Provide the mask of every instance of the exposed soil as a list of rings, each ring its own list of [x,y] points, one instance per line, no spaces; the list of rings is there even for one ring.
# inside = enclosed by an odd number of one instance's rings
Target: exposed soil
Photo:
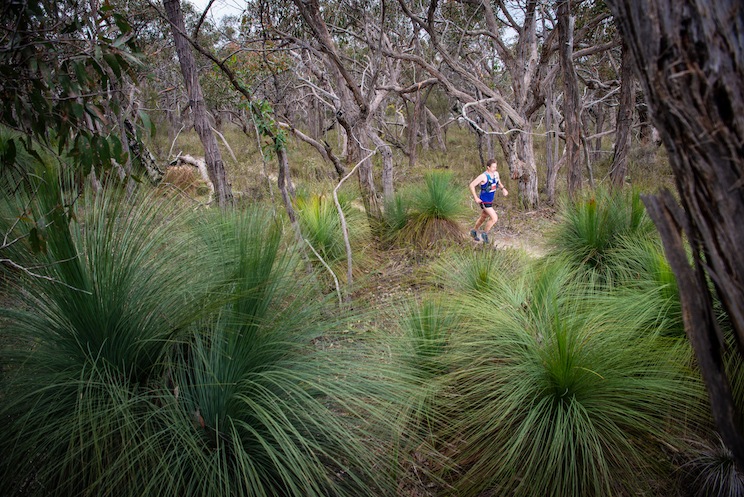
[[[489,234],[490,244],[497,249],[522,249],[529,255],[536,258],[544,256],[547,252],[546,231],[550,229],[555,222],[555,210],[550,207],[538,210],[526,212],[514,211],[507,211],[500,214],[499,221]],[[465,229],[467,239],[474,244],[482,243],[473,241],[467,233],[470,229]]]

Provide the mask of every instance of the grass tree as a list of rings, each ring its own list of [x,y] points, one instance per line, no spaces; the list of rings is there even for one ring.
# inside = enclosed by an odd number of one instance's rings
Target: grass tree
[[[682,469],[681,483],[691,497],[706,497],[710,496],[725,497],[738,497],[744,495],[744,477],[738,469],[731,451],[727,448],[719,436],[715,435],[710,441],[700,441],[696,443]]]
[[[461,188],[452,183],[452,173],[448,171],[430,171],[424,177],[425,187],[410,192],[411,201],[406,224],[398,232],[397,242],[404,245],[411,244],[418,248],[430,248],[443,242],[452,242],[461,239],[461,229],[457,220],[464,210],[461,200],[462,195]]]
[[[388,377],[386,366],[375,363],[374,373],[366,373],[365,358],[351,350],[332,354],[314,344],[332,335],[340,323],[298,276],[295,251],[284,251],[277,225],[262,211],[197,213],[153,196],[125,202],[111,191],[79,202],[76,222],[55,208],[65,205],[60,189],[40,193],[37,216],[46,216],[45,249],[37,254],[40,277],[23,279],[16,295],[18,305],[4,311],[3,363],[8,366],[3,376],[1,415],[6,424],[0,439],[3,495],[191,495],[195,496],[352,495],[390,495],[398,475],[391,458],[399,408],[410,395],[409,386]]]
[[[342,229],[340,219],[335,205],[332,198],[320,195],[305,194],[297,197],[295,204],[297,215],[302,233],[308,241],[323,258],[327,263],[332,263],[344,257],[344,246]]]
[[[580,277],[601,283],[612,284],[615,276],[612,272],[613,266],[607,260],[626,237],[644,238],[656,233],[653,224],[645,211],[639,192],[621,192],[604,189],[597,189],[575,200],[566,200],[561,209],[558,223],[549,235],[551,250],[549,256],[558,256],[565,257],[565,262],[578,271]]]
[[[406,227],[410,215],[411,203],[408,197],[409,189],[404,187],[401,191],[396,192],[394,196],[385,202],[380,231],[381,236],[381,240],[384,246],[390,246],[395,245],[397,239],[402,230]]]
[[[444,357],[447,353],[450,334],[456,330],[459,319],[456,310],[447,305],[444,301],[431,297],[419,303],[412,303],[405,311],[401,321],[403,333],[400,350],[400,358],[402,366],[413,384],[417,395],[413,396],[414,401],[412,407],[414,425],[417,421],[426,434],[436,424],[440,422],[436,420],[438,414],[432,402],[437,395],[441,380],[448,370]]]
[[[379,384],[384,367],[369,376],[359,356],[350,362],[312,346],[314,340],[326,338],[338,324],[297,277],[296,260],[280,252],[279,229],[270,229],[271,221],[255,212],[232,215],[227,230],[221,229],[211,245],[214,259],[227,261],[234,272],[228,276],[230,298],[221,309],[200,325],[186,355],[178,359],[180,399],[173,413],[177,424],[190,435],[168,451],[170,457],[181,457],[194,482],[203,482],[197,495],[223,495],[224,482],[231,482],[231,495],[373,495],[389,493],[396,473],[387,460],[391,431],[396,427],[394,404],[408,397],[391,388],[396,382]],[[385,402],[379,401],[384,390]]]
[[[183,328],[198,315],[198,301],[208,288],[197,272],[183,271],[189,267],[199,267],[199,253],[190,253],[192,239],[182,231],[186,214],[171,203],[154,203],[138,197],[126,202],[120,195],[110,194],[81,199],[79,206],[69,207],[68,185],[60,183],[52,170],[39,177],[35,199],[21,202],[28,207],[37,242],[14,246],[20,252],[25,245],[24,263],[33,268],[34,276],[15,274],[14,307],[3,310],[3,362],[9,366],[4,376],[2,415],[7,425],[1,438],[3,495],[77,495],[87,492],[107,494],[128,478],[135,479],[153,461],[136,457],[137,446],[148,431],[146,421],[157,399],[148,392],[162,380],[165,353]]]
[[[434,268],[435,279],[447,292],[478,294],[485,292],[503,290],[510,280],[522,273],[525,266],[529,264],[526,254],[518,250],[473,250],[469,245],[462,250],[453,250],[439,263]]]
[[[460,471],[453,477],[457,496],[475,496],[489,490],[499,495],[575,495],[590,496],[623,495],[648,490],[649,483],[666,477],[665,457],[659,441],[674,446],[685,429],[681,420],[696,420],[703,404],[699,381],[682,371],[666,352],[632,330],[608,324],[594,313],[586,288],[566,264],[542,266],[533,277],[521,280],[526,289],[491,293],[463,299],[463,312],[469,316],[465,329],[451,345],[449,387],[450,395],[443,397],[443,407],[452,423],[441,435],[455,445]]]

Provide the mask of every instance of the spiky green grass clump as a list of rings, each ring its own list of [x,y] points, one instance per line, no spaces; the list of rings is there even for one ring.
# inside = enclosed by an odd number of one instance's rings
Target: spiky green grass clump
[[[296,250],[284,251],[279,227],[263,210],[200,214],[153,196],[126,200],[112,191],[81,200],[75,220],[61,206],[70,205],[50,175],[33,212],[46,217],[45,250],[38,253],[40,277],[24,279],[16,296],[24,301],[17,308],[2,311],[6,322],[2,363],[11,365],[4,379],[0,414],[6,425],[0,437],[2,495],[40,495],[327,496],[391,495],[397,473],[391,457],[400,408],[411,396],[409,383],[395,381],[393,371],[379,363],[367,374],[362,351],[330,355],[312,344],[342,326],[297,272]]]
[[[724,497],[739,497],[744,496],[744,476],[737,468],[731,451],[726,448],[720,437],[716,436],[713,441],[698,441],[682,468],[682,475],[681,482],[688,494],[693,497],[707,497],[711,496]]]
[[[475,496],[487,490],[499,495],[601,496],[634,494],[648,489],[647,482],[664,478],[665,458],[657,440],[676,446],[684,429],[679,420],[701,419],[704,404],[701,385],[650,339],[639,339],[636,331],[608,325],[594,315],[584,286],[577,284],[571,272],[563,265],[543,268],[538,275],[522,280],[527,289],[491,293],[462,301],[463,311],[469,318],[452,340],[449,358],[453,372],[448,378],[449,394],[442,397],[445,416],[453,421],[442,436],[458,446],[455,458],[462,472],[453,477],[456,495]]]
[[[331,263],[343,257],[344,251],[344,243],[340,218],[333,198],[323,195],[308,194],[302,196],[298,196],[295,202],[296,210],[301,230],[305,237],[326,262]]]
[[[125,480],[137,481],[155,461],[139,453],[146,436],[157,430],[148,422],[157,415],[158,395],[148,392],[163,380],[163,359],[181,330],[198,315],[199,304],[208,287],[198,272],[183,271],[183,267],[199,267],[200,252],[191,253],[193,237],[173,235],[183,232],[187,212],[181,212],[174,203],[155,204],[138,197],[127,200],[116,194],[84,198],[85,209],[72,211],[67,194],[75,195],[69,184],[60,183],[54,171],[46,171],[35,186],[36,198],[22,203],[28,207],[42,245],[22,260],[32,268],[36,277],[22,273],[15,295],[19,302],[16,308],[2,310],[6,319],[4,360],[10,367],[3,395],[2,415],[7,424],[0,441],[4,455],[1,469],[4,495],[78,495],[88,492],[99,494],[113,493]]]
[[[381,235],[381,240],[385,246],[394,244],[400,233],[405,227],[409,220],[410,214],[410,200],[407,191],[398,191],[393,198],[385,201],[380,231]]]
[[[411,347],[409,352],[404,359],[419,378],[425,381],[442,374],[445,367],[442,358],[446,350],[449,335],[456,326],[458,320],[456,314],[441,301],[428,299],[411,307],[404,318],[402,323],[407,342]]]
[[[434,280],[448,292],[477,294],[492,291],[499,291],[515,277],[519,276],[530,263],[526,254],[519,250],[473,250],[469,246],[463,250],[454,250],[449,252],[445,258],[434,267]]]
[[[452,173],[447,171],[431,171],[424,176],[425,187],[412,192],[409,218],[405,226],[399,231],[398,244],[411,244],[419,248],[430,248],[441,243],[450,243],[459,241],[462,235],[457,219],[463,213],[462,194],[461,188],[452,182]]]
[[[653,224],[646,212],[638,192],[619,192],[602,189],[597,189],[581,198],[571,201],[566,201],[561,210],[559,222],[549,236],[552,248],[551,255],[564,256],[581,277],[604,283],[612,284],[615,277],[612,265],[608,263],[608,258],[626,237],[644,238],[651,236],[655,231]]]
[[[607,311],[629,321],[633,327],[644,333],[653,333],[661,336],[682,339],[686,337],[684,327],[681,304],[676,279],[664,254],[659,237],[636,238],[629,237],[622,240],[609,259],[608,264],[615,275],[616,287],[605,302]]]

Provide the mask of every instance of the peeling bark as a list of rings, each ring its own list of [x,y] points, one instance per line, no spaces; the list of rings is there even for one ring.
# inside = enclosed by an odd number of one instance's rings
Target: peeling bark
[[[564,111],[567,169],[567,190],[569,197],[573,197],[581,190],[583,179],[581,163],[581,125],[579,115],[579,97],[578,82],[572,56],[573,50],[573,40],[574,20],[571,14],[571,5],[570,0],[559,1],[557,12],[558,20],[560,66],[563,79],[564,95]]]
[[[218,205],[223,208],[232,203],[233,197],[231,187],[227,179],[226,173],[219,148],[208,119],[206,106],[196,70],[196,65],[189,41],[185,33],[184,19],[179,0],[164,0],[163,4],[172,29],[175,46],[189,99],[194,121],[194,127],[205,149],[205,159],[211,181],[215,189]]]

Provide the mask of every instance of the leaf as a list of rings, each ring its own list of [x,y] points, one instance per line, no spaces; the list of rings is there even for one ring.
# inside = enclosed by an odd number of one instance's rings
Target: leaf
[[[139,116],[142,123],[145,128],[152,137],[156,134],[156,129],[154,124],[151,120],[146,112],[139,110]]]
[[[15,143],[13,139],[10,139],[5,142],[5,146],[2,155],[2,160],[5,165],[11,165],[15,160],[16,156],[16,152],[17,152]]]
[[[74,70],[77,78],[80,83],[83,84],[87,83],[88,79],[88,75],[84,63],[80,62],[76,62],[73,66],[74,66]]]
[[[82,119],[84,115],[84,106],[76,102],[73,102],[70,107],[73,115],[78,119]]]
[[[123,149],[122,144],[119,138],[115,135],[111,135],[108,139],[112,154],[112,156],[117,162],[121,164],[127,161],[123,157]]]
[[[103,57],[107,64],[113,71],[117,78],[121,78],[121,68],[118,60],[116,56],[112,54],[108,53],[103,56]]]
[[[29,236],[29,240],[33,253],[46,253],[46,242],[43,236],[38,229],[35,227],[30,230]]]

